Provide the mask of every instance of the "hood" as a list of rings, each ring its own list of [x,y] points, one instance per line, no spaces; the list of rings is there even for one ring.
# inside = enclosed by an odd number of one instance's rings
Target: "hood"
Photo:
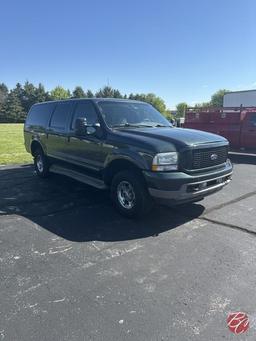
[[[130,135],[131,136],[144,137],[147,139],[154,139],[157,145],[157,141],[162,141],[171,143],[174,145],[179,147],[178,149],[186,147],[192,147],[199,146],[204,144],[219,143],[227,143],[227,141],[224,137],[214,134],[198,130],[191,129],[175,128],[168,127],[166,128],[141,128],[137,129],[129,128],[125,128],[118,131],[124,132],[126,136]]]

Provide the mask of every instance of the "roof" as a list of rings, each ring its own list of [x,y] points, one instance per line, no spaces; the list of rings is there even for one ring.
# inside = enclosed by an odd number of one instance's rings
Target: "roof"
[[[224,96],[231,94],[237,93],[252,92],[256,92],[256,89],[249,89],[251,90],[246,90],[232,91],[227,92]]]
[[[58,100],[41,102],[37,103],[34,103],[37,105],[49,103],[55,103],[73,101],[81,101],[88,100],[92,101],[96,103],[104,101],[107,102],[120,102],[137,103],[146,103],[146,102],[135,100],[128,99],[112,98],[69,98],[71,99]]]

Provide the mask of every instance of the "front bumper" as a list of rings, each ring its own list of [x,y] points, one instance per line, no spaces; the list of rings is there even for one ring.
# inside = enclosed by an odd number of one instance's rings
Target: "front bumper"
[[[186,173],[180,172],[158,173],[145,171],[144,174],[150,195],[160,202],[164,202],[172,204],[176,204],[200,200],[206,196],[212,194],[221,189],[231,181],[233,170],[232,163],[228,160],[221,169],[205,173],[199,173],[196,175],[190,175]]]

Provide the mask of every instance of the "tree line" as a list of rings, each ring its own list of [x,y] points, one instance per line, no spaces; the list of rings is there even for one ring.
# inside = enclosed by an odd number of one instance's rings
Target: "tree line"
[[[89,89],[85,90],[80,86],[76,86],[72,92],[68,89],[58,86],[50,91],[46,91],[44,86],[40,82],[37,86],[27,81],[24,85],[18,82],[14,88],[10,89],[3,83],[0,83],[0,122],[24,122],[31,106],[36,103],[40,102],[73,98],[91,98],[95,97],[100,98],[119,98],[145,101],[153,105],[154,107],[168,118],[173,118],[173,111],[167,109],[165,102],[162,98],[152,93],[145,94],[141,93],[133,94],[123,94],[117,89],[115,89],[110,86],[105,86],[94,93]],[[228,92],[228,90],[222,89],[213,94],[210,102],[197,104],[196,107],[205,106],[223,106],[223,95]],[[176,118],[183,117],[188,106],[184,101],[176,106]]]
[[[194,107],[198,108],[203,107],[222,107],[223,105],[223,101],[224,95],[230,91],[226,89],[220,89],[211,96],[211,100],[208,102],[204,102],[195,104]],[[177,109],[176,113],[176,117],[179,118],[180,117],[184,117],[186,110],[189,106],[186,102],[182,102],[178,104],[177,103],[176,109]]]
[[[72,93],[71,91],[60,86],[56,87],[50,91],[46,91],[44,87],[41,83],[37,86],[27,81],[24,85],[18,82],[13,89],[9,89],[4,83],[0,83],[0,122],[24,122],[28,112],[32,105],[39,102],[72,98],[91,98],[95,97],[100,98],[118,98],[140,100],[150,103],[159,111],[164,114],[168,115],[168,114],[164,100],[152,93],[144,94],[136,94],[130,93],[129,95],[123,94],[117,89],[115,89],[110,86],[105,86],[94,93],[90,90],[85,91],[81,86],[76,86]]]

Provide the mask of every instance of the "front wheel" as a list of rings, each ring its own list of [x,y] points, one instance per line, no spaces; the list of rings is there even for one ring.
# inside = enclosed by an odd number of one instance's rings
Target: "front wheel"
[[[128,170],[126,171],[122,171],[116,174],[113,179],[111,186],[111,196],[117,210],[123,215],[127,217],[132,218],[139,217],[145,215],[149,211],[152,206],[152,200],[148,192],[143,178],[141,174],[138,171]]]
[[[35,170],[38,176],[44,178],[48,176],[49,176],[49,164],[48,160],[46,156],[41,148],[39,148],[35,151],[34,158],[34,164]]]

